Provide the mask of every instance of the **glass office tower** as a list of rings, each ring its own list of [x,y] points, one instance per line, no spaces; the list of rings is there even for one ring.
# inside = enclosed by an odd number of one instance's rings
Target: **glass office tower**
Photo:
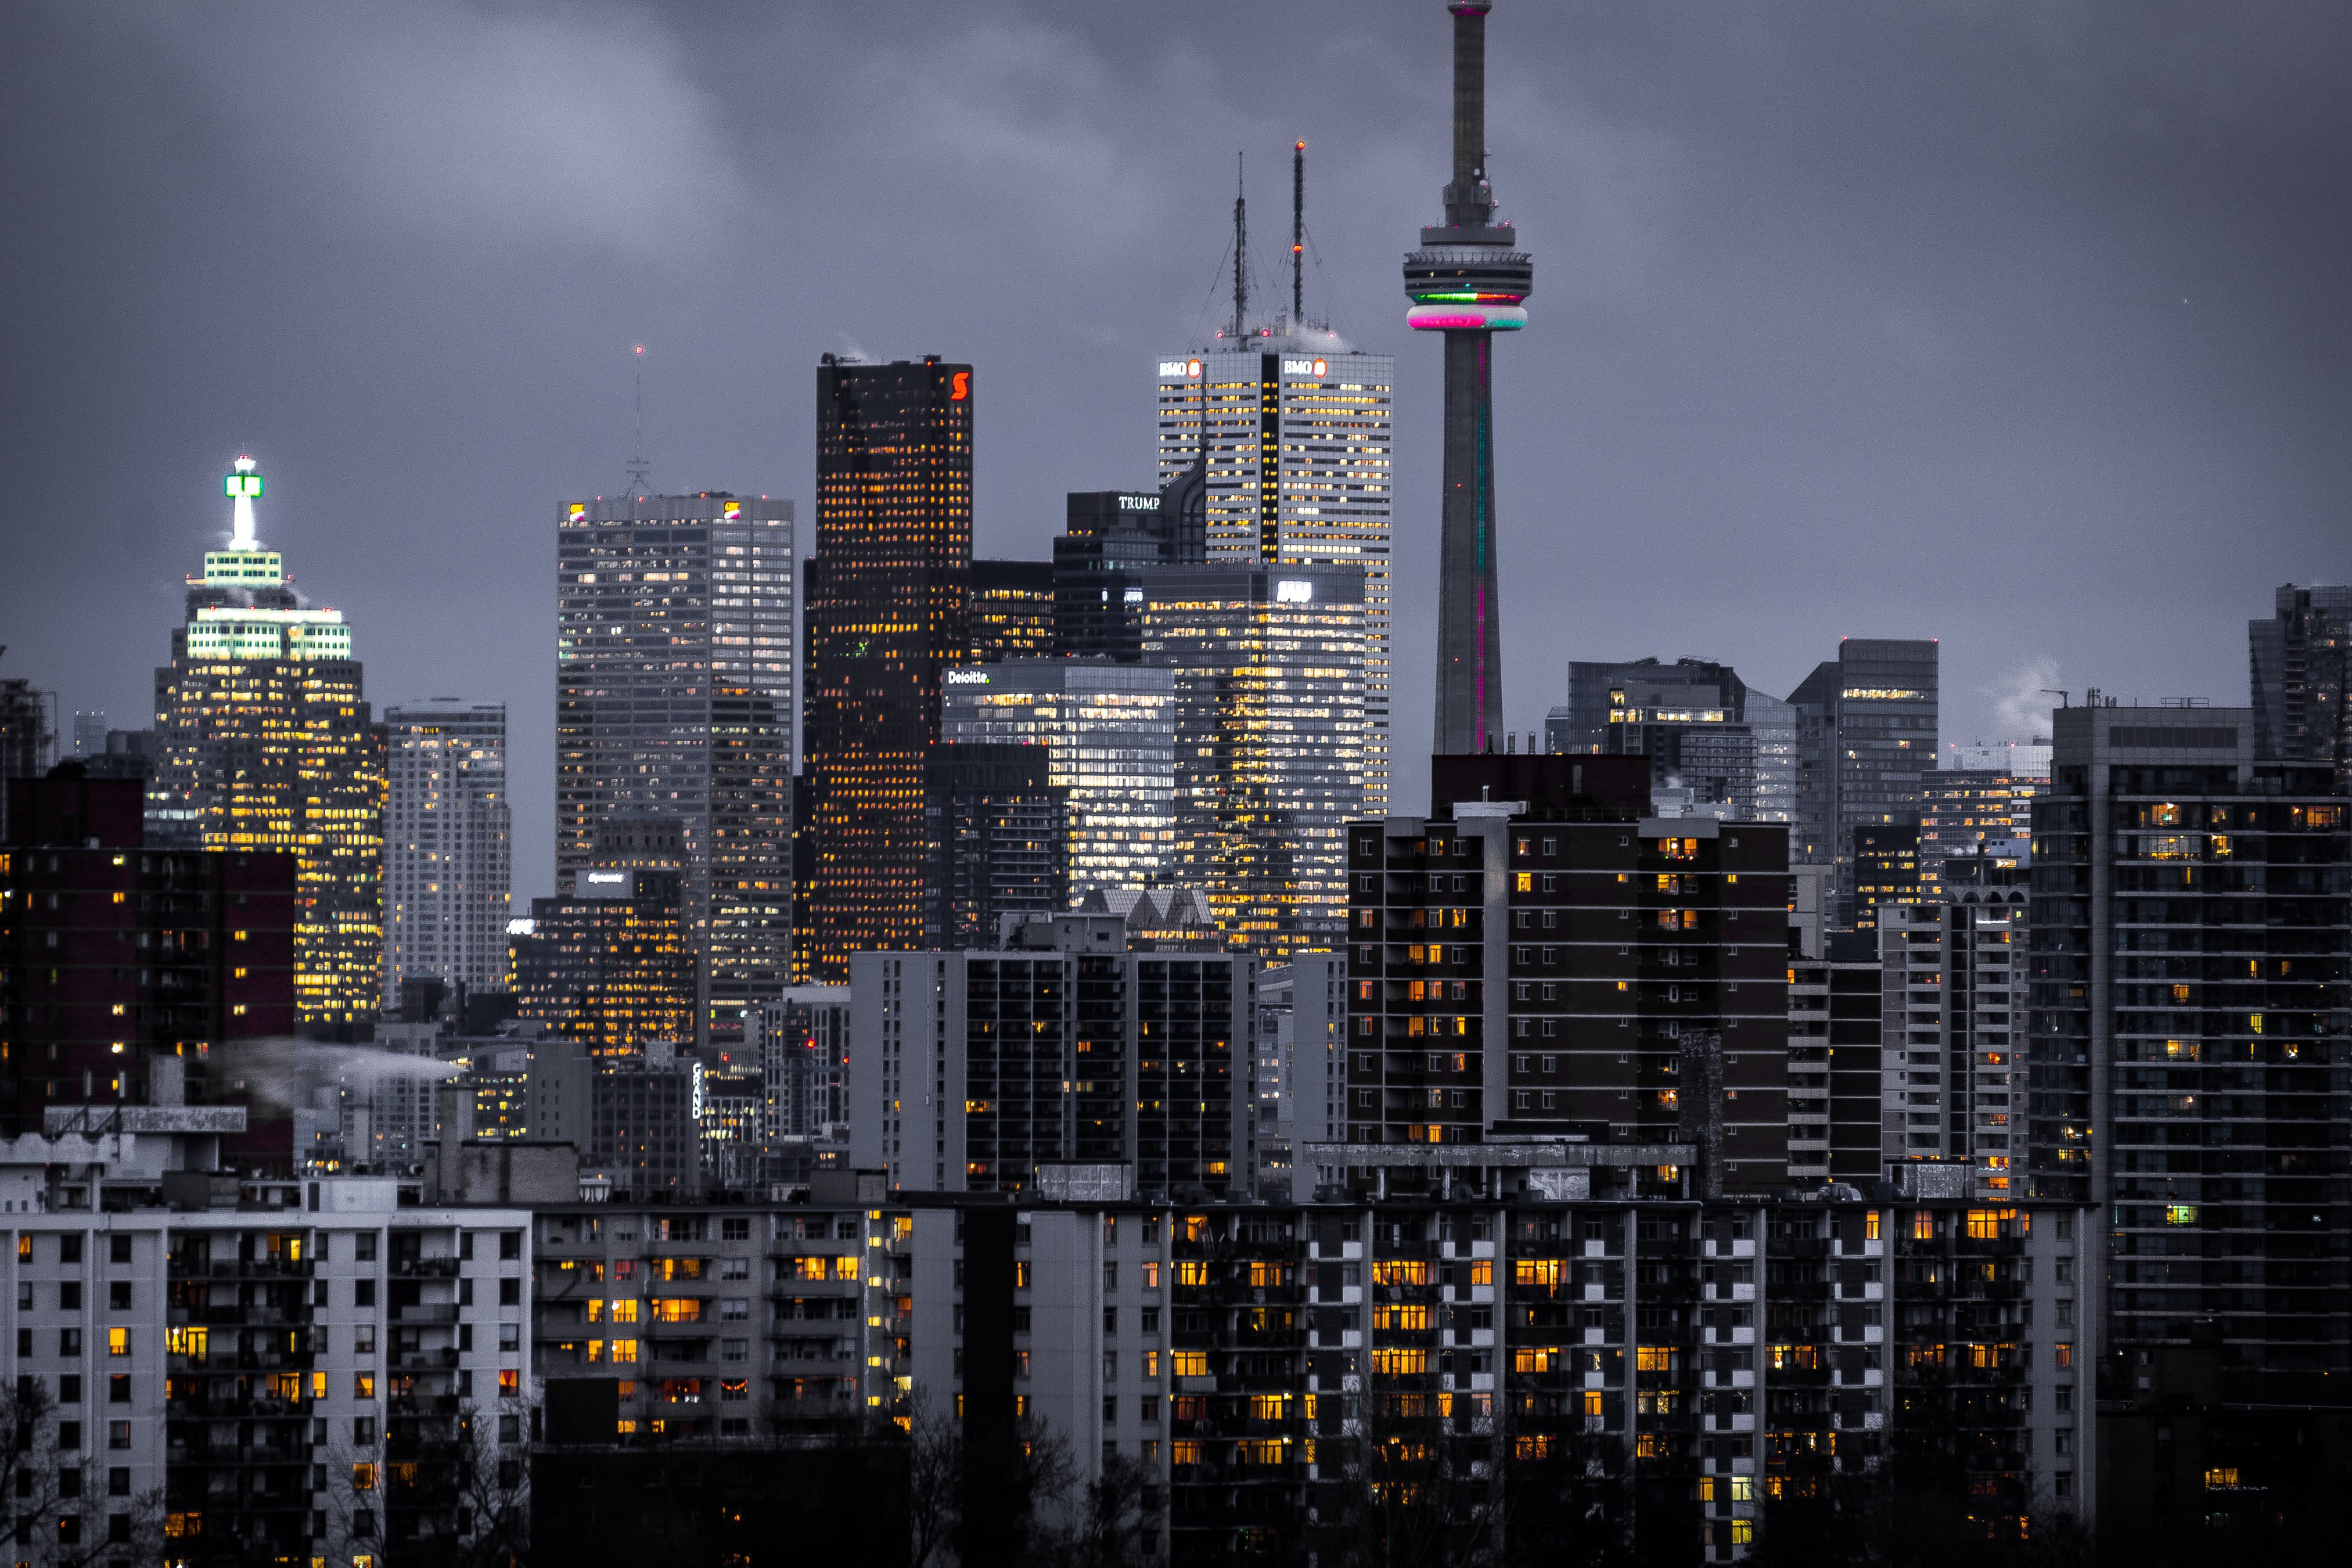
[[[1355,567],[1363,574],[1365,734],[1362,749],[1364,810],[1376,815],[1387,810],[1390,769],[1391,480],[1393,356],[1359,353],[1336,334],[1284,321],[1245,339],[1223,335],[1205,351],[1159,360],[1155,384],[1160,480],[1172,486],[1205,458],[1205,556],[1210,564]]]
[[[952,669],[946,676],[941,729],[949,742],[1043,745],[1049,759],[1048,784],[1064,794],[1067,840],[1067,895],[1073,906],[1097,889],[1160,886],[1169,880],[1173,861],[1177,689],[1168,668],[1084,660],[1010,660],[1001,664]]]
[[[1141,658],[1171,670],[1174,678],[1176,750],[1173,875],[1178,884],[1203,889],[1227,942],[1279,963],[1297,951],[1333,948],[1342,939],[1348,898],[1343,825],[1362,814],[1364,795],[1366,614],[1364,577],[1354,568],[1164,568],[1144,574],[1140,625]]]
[[[738,1037],[745,1012],[789,985],[792,959],[792,731],[794,680],[793,510],[790,501],[711,492],[565,502],[559,513],[557,868],[559,893],[575,893],[580,871],[597,861],[622,820],[661,819],[676,828],[687,942],[697,961],[697,1038]]]
[[[1840,924],[1853,925],[1854,828],[1918,823],[1925,776],[1936,767],[1938,750],[1939,646],[1936,640],[1845,638],[1841,641],[1837,659],[1822,662],[1790,698],[1798,720],[1797,833],[1791,837],[1794,862],[1832,865]]]

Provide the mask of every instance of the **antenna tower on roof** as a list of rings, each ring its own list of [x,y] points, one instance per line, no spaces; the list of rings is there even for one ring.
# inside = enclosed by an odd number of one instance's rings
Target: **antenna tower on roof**
[[[633,446],[634,455],[629,461],[630,486],[626,493],[627,499],[635,500],[649,496],[649,460],[643,456],[642,420],[642,371],[644,344],[637,344],[633,351],[636,367],[635,380],[635,431]]]
[[[1246,332],[1245,318],[1248,296],[1246,242],[1245,187],[1244,153],[1236,152],[1237,192],[1234,208],[1234,312],[1231,335],[1235,340],[1241,339]]]
[[[1293,333],[1300,331],[1304,323],[1303,310],[1303,156],[1305,144],[1303,140],[1296,143],[1294,149],[1294,241],[1292,248],[1293,294],[1290,323]]]

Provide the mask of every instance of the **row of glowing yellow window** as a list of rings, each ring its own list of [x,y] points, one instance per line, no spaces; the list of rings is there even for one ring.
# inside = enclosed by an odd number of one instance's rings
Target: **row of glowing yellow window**
[[[299,1402],[307,1397],[315,1403],[330,1398],[330,1374],[324,1372],[273,1373],[265,1378],[266,1396],[290,1403]],[[373,1373],[362,1372],[353,1374],[351,1398],[357,1401],[372,1401],[377,1397],[377,1378]],[[172,1378],[166,1384],[166,1402],[195,1397],[201,1391],[201,1380]],[[520,1393],[520,1372],[509,1368],[499,1373],[499,1393],[512,1397]],[[202,1356],[205,1329],[171,1331],[175,1339],[184,1333],[194,1333],[197,1349],[182,1352],[175,1343],[173,1352]]]

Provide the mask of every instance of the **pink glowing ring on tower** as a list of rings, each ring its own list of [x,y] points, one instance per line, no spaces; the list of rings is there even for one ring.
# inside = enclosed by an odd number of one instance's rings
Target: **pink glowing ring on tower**
[[[1516,331],[1528,325],[1528,311],[1519,305],[1498,305],[1446,303],[1413,306],[1408,312],[1408,328],[1425,331],[1451,330]]]

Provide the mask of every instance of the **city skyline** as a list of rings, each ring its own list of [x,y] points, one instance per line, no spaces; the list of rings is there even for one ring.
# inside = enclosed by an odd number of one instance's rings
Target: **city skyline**
[[[814,504],[804,366],[827,349],[966,359],[999,391],[976,442],[975,534],[980,555],[1043,558],[1065,489],[1145,485],[1154,456],[1144,369],[1162,345],[1200,335],[1202,291],[1225,245],[1234,147],[1247,147],[1264,207],[1279,210],[1278,154],[1309,142],[1307,309],[1396,363],[1396,778],[1416,780],[1433,627],[1439,365],[1394,320],[1394,265],[1443,172],[1446,94],[1425,5],[1269,18],[1262,36],[1377,91],[1289,94],[1216,78],[1192,142],[1171,144],[1149,106],[1227,18],[1126,20],[982,9],[901,60],[957,88],[950,108],[1005,135],[959,147],[957,124],[929,119],[857,154],[901,226],[933,220],[971,235],[959,260],[933,247],[855,252],[875,275],[843,296],[805,250],[745,268],[656,254],[611,197],[581,186],[563,149],[464,120],[439,134],[499,145],[580,199],[552,220],[572,258],[512,256],[497,171],[419,203],[424,128],[391,88],[371,99],[383,145],[263,154],[274,124],[310,111],[302,73],[334,54],[389,68],[539,34],[588,59],[630,52],[679,90],[640,153],[761,234],[806,199],[793,175],[717,111],[731,73],[793,38],[871,63],[875,41],[797,20],[719,59],[709,22],[632,10],[607,30],[437,14],[409,31],[284,14],[281,26],[126,19],[143,47],[115,61],[108,36],[61,9],[24,22],[60,94],[110,66],[180,85],[101,129],[37,96],[16,107],[17,274],[50,306],[11,353],[9,426],[44,463],[107,477],[77,529],[46,527],[47,504],[18,496],[4,525],[20,563],[0,593],[10,674],[136,726],[146,682],[140,632],[165,613],[177,573],[221,531],[203,488],[230,453],[255,451],[272,473],[272,535],[369,635],[370,698],[384,705],[449,693],[513,712],[517,899],[550,890],[553,743],[542,511],[551,499],[626,487],[629,348],[646,342],[646,444],[659,490],[730,488]],[[2280,583],[2340,580],[2341,376],[2347,321],[2301,258],[2332,252],[2331,225],[2262,172],[2280,160],[2323,184],[2341,151],[2315,88],[2352,47],[2339,23],[2229,40],[2193,17],[2112,58],[2095,16],[2033,32],[2015,18],[1881,17],[1843,39],[1836,11],[1752,20],[1774,68],[1745,86],[1758,39],[1661,19],[1505,6],[1515,46],[1492,62],[1489,120],[1496,186],[1549,259],[1545,342],[1497,363],[1501,507],[1515,527],[1505,604],[1514,732],[1562,700],[1566,662],[1636,648],[1726,660],[1785,695],[1836,635],[1944,639],[1944,741],[2027,739],[2040,686],[2239,700],[2242,631]],[[1105,216],[1081,292],[1055,312],[975,294],[1031,212],[987,167],[1045,159]],[[156,255],[69,277],[95,204],[139,215]],[[1623,592],[1662,536],[1685,563],[1667,601]],[[1028,59],[1069,74],[1058,122],[1019,104]],[[370,257],[384,226],[410,230],[435,265],[390,272]],[[92,610],[83,558],[94,544],[130,598]],[[825,136],[815,105],[783,110],[782,139]],[[1065,131],[1099,135],[1099,161],[1067,163]],[[743,382],[744,334],[783,374]],[[233,47],[247,64],[229,90],[203,63]],[[299,347],[323,333],[345,348],[331,371]],[[2096,58],[2096,90],[2073,94],[2071,67]],[[233,190],[247,222],[221,227],[218,197]],[[184,140],[171,192],[152,173]],[[945,160],[969,192],[924,172]]]
[[[2352,245],[2352,13],[2034,0],[1081,4],[1079,0],[219,5],[24,0],[11,10],[0,423],[27,479],[0,507],[0,1235],[15,1289],[0,1373],[17,1538],[83,1563],[869,1561],[877,1568],[1639,1565],[2320,1561],[2344,1532],[2352,1334],[2352,310],[2327,264]]]

